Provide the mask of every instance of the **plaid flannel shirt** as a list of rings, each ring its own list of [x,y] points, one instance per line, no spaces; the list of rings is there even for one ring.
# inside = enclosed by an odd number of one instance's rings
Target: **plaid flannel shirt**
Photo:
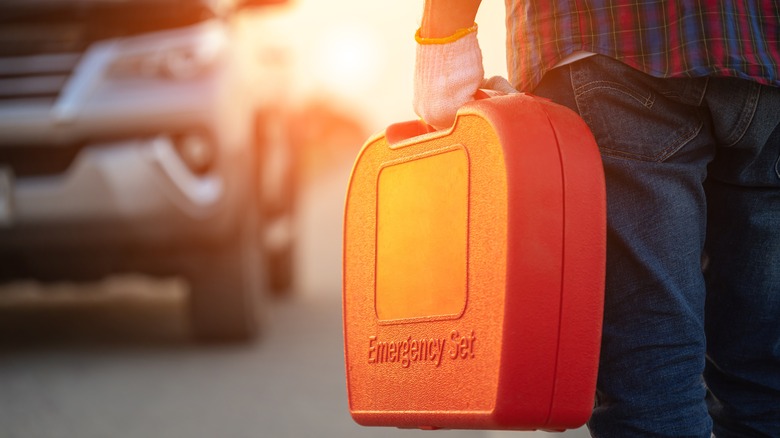
[[[778,67],[780,63],[780,1],[776,0],[507,0],[507,57],[510,80],[519,89],[529,91],[538,84],[545,72],[569,55],[580,50],[609,56],[656,77],[681,77],[724,76],[744,78],[768,85],[780,86]]]

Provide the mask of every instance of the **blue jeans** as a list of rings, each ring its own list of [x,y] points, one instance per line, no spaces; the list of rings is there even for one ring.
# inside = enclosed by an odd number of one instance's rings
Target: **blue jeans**
[[[604,56],[595,56],[549,72],[534,93],[549,98],[578,112],[592,129],[602,154],[607,186],[608,218],[608,244],[604,326],[596,405],[588,425],[595,437],[721,437],[780,437],[780,127],[780,90],[743,80],[719,78],[665,79],[651,77]]]

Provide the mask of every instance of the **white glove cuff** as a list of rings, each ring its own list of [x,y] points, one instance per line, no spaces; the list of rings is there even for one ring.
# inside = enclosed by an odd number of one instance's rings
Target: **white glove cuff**
[[[415,77],[413,103],[415,112],[427,123],[439,129],[451,126],[459,107],[471,100],[482,82],[484,74],[481,52],[475,32],[471,32],[456,40],[443,44],[418,44],[416,51]]]

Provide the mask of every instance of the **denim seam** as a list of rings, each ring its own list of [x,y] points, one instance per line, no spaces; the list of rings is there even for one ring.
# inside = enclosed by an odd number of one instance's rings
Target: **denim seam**
[[[574,92],[574,81],[573,72],[572,68],[570,64],[565,67],[568,69],[568,74],[569,84],[573,93],[574,97],[574,101],[577,108],[577,113],[581,115],[583,114],[583,110],[580,105],[576,92]]]
[[[574,90],[575,98],[578,98],[587,93],[600,89],[608,89],[623,93],[627,95],[649,109],[652,108],[655,101],[655,95],[652,93],[646,97],[618,83],[610,81],[592,81],[580,86]]]
[[[696,102],[695,101],[695,106],[700,107],[701,107],[705,99],[707,90],[708,90],[710,83],[710,77],[705,77],[704,80],[704,84],[703,88],[699,94],[699,96]]]
[[[779,179],[780,177],[780,156],[778,156],[778,158],[775,164],[775,172]]]
[[[745,107],[749,108],[749,112],[743,112],[744,115],[740,119],[736,125],[734,131],[735,135],[731,136],[724,141],[727,141],[735,137],[737,138],[724,146],[727,147],[732,147],[741,141],[745,135],[754,117],[758,105],[757,104],[760,97],[761,89],[760,85],[753,88],[757,91],[751,93],[748,101],[745,106]]]
[[[700,133],[703,126],[703,122],[700,122],[696,128],[681,135],[680,135],[671,142],[673,145],[665,149],[659,154],[653,156],[634,153],[630,153],[623,151],[605,147],[601,148],[603,153],[610,156],[636,160],[641,159],[640,161],[662,162],[673,155],[696,137]]]

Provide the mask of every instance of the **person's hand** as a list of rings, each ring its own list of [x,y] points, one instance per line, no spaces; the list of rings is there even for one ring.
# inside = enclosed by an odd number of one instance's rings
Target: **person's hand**
[[[476,36],[477,30],[476,23],[473,27],[460,30],[451,36],[443,38],[421,38],[419,31],[416,37],[417,43],[413,104],[415,112],[427,123],[438,129],[446,128],[452,125],[457,111],[462,105],[471,100],[483,81],[484,74],[481,51]]]

